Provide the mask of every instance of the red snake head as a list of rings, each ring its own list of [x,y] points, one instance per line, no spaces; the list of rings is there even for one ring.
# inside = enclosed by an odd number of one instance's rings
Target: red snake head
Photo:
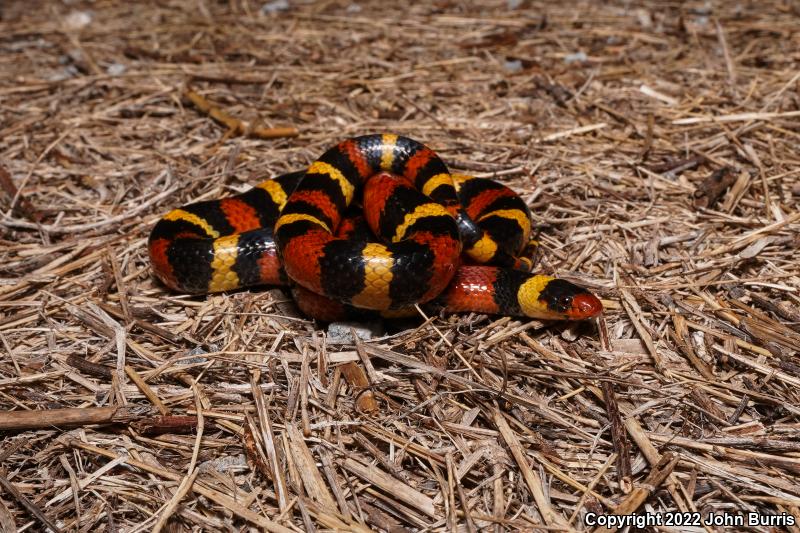
[[[542,275],[531,275],[519,288],[517,296],[522,314],[534,318],[562,320],[582,320],[597,317],[603,310],[603,306],[598,298],[585,289],[565,280]]]

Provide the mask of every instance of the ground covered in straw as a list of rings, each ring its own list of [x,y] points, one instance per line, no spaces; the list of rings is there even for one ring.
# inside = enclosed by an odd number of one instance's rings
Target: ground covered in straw
[[[800,311],[799,234],[800,12],[793,2],[620,2],[602,7],[592,2],[425,2],[408,8],[375,0],[285,1],[9,1],[0,8],[0,425],[0,529],[25,531],[350,530],[420,531],[588,530],[592,516],[640,512],[669,532],[725,529],[681,522],[712,514],[727,519],[752,515],[779,525],[728,527],[737,531],[800,530],[786,517],[800,518]],[[333,143],[367,132],[392,132],[417,138],[437,150],[454,170],[495,177],[519,191],[532,207],[541,243],[538,268],[586,285],[602,297],[607,312],[594,324],[569,325],[477,315],[441,316],[385,326],[385,334],[364,342],[336,344],[325,327],[297,316],[284,292],[265,289],[195,298],[168,292],[151,275],[144,242],[157,217],[182,203],[233,194],[264,178],[306,166]]]

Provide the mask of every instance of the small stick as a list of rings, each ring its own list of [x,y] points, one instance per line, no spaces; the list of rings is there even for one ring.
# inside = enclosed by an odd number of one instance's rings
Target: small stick
[[[627,439],[615,393],[610,382],[604,380],[601,385],[604,401],[611,426],[611,435],[615,453],[617,456],[617,468],[618,482],[623,492],[627,494],[631,492],[632,482],[632,473],[630,459],[630,445]]]
[[[640,154],[640,159],[642,162],[646,161],[651,151],[653,143],[654,131],[654,115],[652,112],[647,114],[647,127],[645,136],[645,140],[643,148]]]
[[[447,459],[448,475],[448,481],[453,485],[458,496],[459,501],[463,509],[463,513],[467,533],[476,533],[476,528],[474,522],[470,513],[469,502],[461,483],[459,482],[457,478],[455,466],[453,463],[452,454],[448,454],[446,457]]]
[[[669,376],[669,370],[664,368],[661,356],[656,349],[652,337],[645,326],[641,321],[639,317],[643,314],[637,302],[631,293],[625,289],[621,289],[620,293],[623,297],[622,305],[634,327],[647,348],[655,364],[656,369],[665,375]]]
[[[369,389],[370,383],[365,372],[360,366],[353,362],[341,364],[342,374],[354,390],[356,397],[355,404],[359,412],[368,413],[375,413],[379,408],[373,392]]]
[[[588,490],[584,491],[574,509],[573,513],[569,518],[567,523],[571,525],[583,507],[586,500],[590,493],[606,472],[613,462],[617,461],[617,454],[613,453],[606,461],[602,467],[600,468],[595,476],[587,486]]]
[[[23,215],[37,223],[41,222],[43,217],[25,197],[21,195],[7,170],[2,166],[0,166],[0,187],[11,200],[10,211]]]
[[[85,477],[77,483],[79,490],[83,490],[106,473],[114,469],[118,466],[125,463],[127,460],[127,456],[121,456],[116,459],[106,463],[91,474]],[[67,487],[67,488],[55,496],[48,500],[45,506],[48,507],[68,499],[74,496],[73,487]]]
[[[452,452],[446,455],[447,480],[435,465],[430,465],[440,486],[441,495],[444,503],[446,516],[445,517],[449,531],[453,533],[457,533],[457,511],[454,492],[455,492],[453,479],[454,475],[452,472],[453,468]]]
[[[285,424],[285,433],[288,438],[289,450],[297,468],[300,472],[303,485],[310,498],[321,505],[324,509],[336,511],[337,507],[333,496],[330,492],[322,474],[317,466],[314,455],[308,447],[300,430],[294,424],[289,423]]]
[[[115,282],[124,319],[127,325],[131,320],[131,316],[128,303],[128,294],[119,263],[116,256],[111,248],[109,251],[108,258],[112,268],[112,271]]]
[[[144,419],[130,423],[130,427],[139,434],[148,436],[159,435],[167,433],[172,434],[189,434],[194,432],[198,427],[198,418],[195,416],[181,415],[171,415],[167,416],[158,416]]]
[[[408,477],[406,473],[389,460],[385,456],[378,447],[373,444],[370,440],[360,433],[354,433],[352,437],[354,441],[367,451],[387,470],[396,477],[405,481],[408,481]]]
[[[764,203],[765,215],[769,218],[772,214],[772,201],[767,182],[765,168],[758,155],[750,143],[745,143],[743,146],[744,151],[748,157],[756,166],[758,168],[764,196]]]
[[[364,349],[363,343],[356,333],[355,329],[351,327],[350,332],[353,338],[356,351],[363,365],[369,380],[374,384],[378,383],[380,379]]]
[[[215,503],[225,508],[230,512],[251,523],[273,533],[292,533],[293,531],[253,511],[239,503],[231,497],[219,491],[197,482],[190,485],[190,490],[194,493],[204,496]],[[169,480],[180,482],[184,477],[174,472],[161,468],[130,458],[126,458],[126,463],[130,466]],[[122,456],[114,452],[74,439],[67,439],[66,444],[73,448],[78,448],[114,460]]]
[[[308,351],[308,346],[307,344],[303,346],[302,357],[302,362],[301,367],[299,389],[300,387],[300,401],[301,421],[303,430],[303,434],[306,438],[311,436],[311,431],[308,410],[308,394],[310,374]]]
[[[670,475],[679,461],[679,456],[667,452],[653,468],[650,473],[641,485],[637,487],[614,509],[614,514],[624,515],[629,514],[633,514],[658,488]],[[593,533],[612,533],[618,529],[616,528],[597,527]]]
[[[346,522],[352,522],[352,515],[346,501],[343,491],[336,477],[330,453],[325,447],[318,447],[318,454],[326,480],[330,489],[333,493],[339,506],[340,512]]]
[[[556,140],[574,135],[584,134],[596,130],[601,129],[606,127],[608,123],[603,122],[557,132],[544,137],[538,142],[547,142]]]
[[[434,501],[423,493],[395,478],[375,466],[368,466],[348,456],[339,465],[380,489],[393,496],[401,502],[433,518],[437,516]]]
[[[81,520],[81,510],[79,494],[80,494],[80,488],[76,473],[68,461],[66,454],[62,454],[58,457],[62,466],[67,473],[70,481],[70,488],[78,524]]]
[[[25,445],[28,441],[22,437],[11,442],[6,449],[0,451],[0,465],[2,464],[10,457]]]
[[[526,483],[542,517],[547,525],[568,530],[570,529],[562,515],[551,506],[549,499],[545,494],[543,482],[539,474],[532,469],[524,452],[522,444],[517,436],[510,427],[499,410],[495,410],[493,420],[496,427],[502,436],[520,470],[523,478]]]
[[[289,499],[287,493],[286,480],[283,474],[283,470],[280,465],[280,461],[275,444],[276,438],[274,433],[271,419],[270,419],[263,391],[259,385],[260,371],[258,371],[250,377],[250,381],[253,397],[257,412],[260,429],[260,436],[266,456],[268,460],[277,500],[281,512],[285,512],[289,507]]]
[[[113,372],[113,368],[103,364],[93,362],[74,354],[67,357],[66,362],[68,365],[79,370],[83,373],[95,377],[105,379],[110,381]]]
[[[727,70],[728,71],[730,86],[732,91],[736,92],[736,73],[734,65],[723,29],[719,21],[714,20],[718,36],[718,39],[722,48]]]
[[[39,507],[29,500],[7,479],[4,473],[0,472],[0,486],[10,495],[15,499],[39,521],[55,533],[60,533],[61,531],[42,511]]]
[[[164,506],[160,516],[157,522],[152,529],[152,533],[159,533],[167,523],[180,502],[191,490],[194,482],[200,470],[195,467],[190,474],[183,478],[175,493],[168,503]]]
[[[784,303],[777,301],[770,300],[756,293],[751,293],[749,296],[753,302],[762,307],[791,322],[796,322],[800,323],[800,311],[797,310]],[[800,332],[800,326],[787,324],[786,327],[798,332]]]
[[[288,137],[293,137],[299,135],[299,131],[294,127],[287,127],[265,128],[233,117],[211,103],[200,94],[188,88],[184,94],[198,109],[208,115],[213,119],[228,128],[230,132],[237,134],[266,139]]]
[[[728,167],[723,167],[715,171],[700,184],[694,193],[694,206],[700,208],[707,208],[711,207],[720,199],[736,180],[737,176],[734,173],[732,168]]]
[[[673,160],[662,163],[650,165],[648,168],[652,172],[674,176],[686,170],[692,169],[705,162],[706,158],[701,155],[691,157],[677,160]]]
[[[734,122],[764,120],[770,120],[776,118],[790,118],[800,116],[800,111],[777,112],[749,112],[724,115],[695,117],[671,120],[671,125],[688,125],[715,122]]]
[[[10,512],[1,499],[0,502],[0,531],[17,531],[18,529],[14,520]]]
[[[164,417],[170,414],[169,408],[167,408],[156,394],[136,371],[135,369],[128,365],[125,365],[124,369],[128,376],[140,390],[160,412]]]
[[[146,416],[146,412],[140,408],[122,407],[100,407],[96,408],[73,408],[42,410],[18,411],[0,411],[0,431],[16,431],[32,429],[80,427],[86,425],[120,423],[127,423]]]

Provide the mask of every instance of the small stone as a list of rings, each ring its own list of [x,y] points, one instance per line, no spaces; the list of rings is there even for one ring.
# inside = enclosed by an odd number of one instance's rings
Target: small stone
[[[110,76],[119,76],[126,72],[127,67],[120,63],[115,62],[108,66],[106,70]]]
[[[652,17],[649,11],[645,9],[636,9],[636,15],[640,25],[644,28],[649,29],[653,27],[653,22]]]
[[[208,344],[208,351],[201,345],[194,348],[187,352],[186,356],[200,356],[206,354],[210,352],[215,352],[219,351],[219,347],[215,344]],[[207,358],[201,357],[189,357],[191,358],[182,359],[176,362],[176,364],[184,365],[188,365],[207,362]]]
[[[568,64],[575,62],[585,62],[588,58],[585,52],[580,51],[575,53],[569,54],[564,57],[564,62]]]
[[[66,27],[71,30],[76,30],[81,29],[90,24],[93,17],[91,12],[87,11],[72,11],[64,20]]]
[[[370,322],[332,322],[328,327],[328,342],[332,344],[351,344],[355,342],[352,336],[351,330],[354,330],[359,339],[365,341],[383,335],[383,326],[381,322],[375,321]]]
[[[748,292],[742,287],[738,287],[734,286],[728,292],[729,297],[733,299],[737,299],[738,300],[743,298]]]
[[[261,10],[262,13],[267,14],[276,13],[280,11],[285,11],[289,9],[289,5],[288,0],[273,0],[262,5]]]
[[[235,456],[225,456],[221,457],[201,463],[198,468],[202,472],[206,472],[210,470],[216,470],[217,472],[236,471],[240,471],[248,467],[247,460],[243,453]]]
[[[562,330],[561,335],[562,339],[569,342],[573,342],[579,338],[580,336],[579,330],[581,325],[579,322],[571,322]]]
[[[68,65],[63,68],[56,71],[48,76],[47,78],[49,81],[56,82],[77,77],[80,73],[76,66],[72,65]]]
[[[506,60],[504,63],[504,67],[507,71],[515,73],[521,71],[523,66],[522,61],[518,60]]]

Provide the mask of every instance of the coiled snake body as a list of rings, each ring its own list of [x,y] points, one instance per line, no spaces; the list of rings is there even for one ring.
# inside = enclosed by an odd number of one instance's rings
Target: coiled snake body
[[[328,150],[305,171],[287,174],[263,182],[243,194],[224,199],[194,203],[169,212],[155,226],[147,243],[152,265],[157,277],[173,290],[192,293],[217,292],[255,285],[291,285],[300,309],[317,319],[333,320],[359,309],[380,311],[388,315],[406,315],[417,304],[437,305],[451,311],[470,311],[550,319],[587,319],[602,313],[602,303],[588,291],[562,279],[528,273],[530,261],[520,256],[529,241],[531,226],[530,212],[520,196],[495,181],[451,174],[442,160],[431,149],[409,138],[381,133],[348,139]],[[359,200],[364,214],[352,213]]]

